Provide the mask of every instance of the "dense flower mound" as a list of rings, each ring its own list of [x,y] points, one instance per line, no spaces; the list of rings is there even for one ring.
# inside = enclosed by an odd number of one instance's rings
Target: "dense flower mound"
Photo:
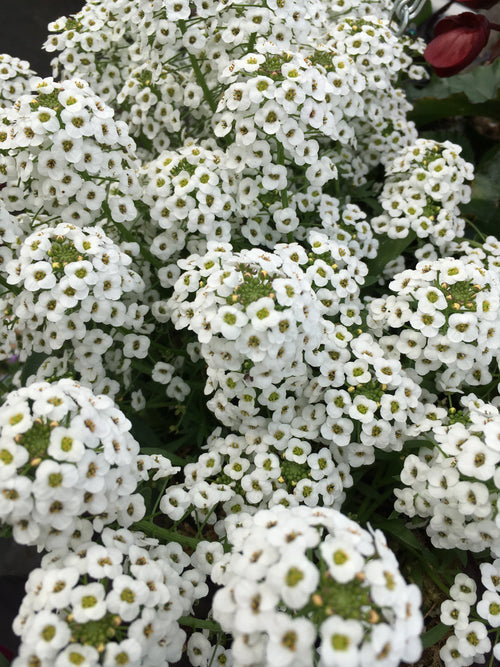
[[[384,213],[372,219],[373,228],[379,233],[385,233],[391,238],[405,238],[413,230],[419,238],[428,238],[435,244],[439,246],[464,235],[465,222],[460,216],[459,204],[470,201],[470,186],[464,182],[473,178],[473,166],[458,155],[462,148],[447,141],[442,143],[425,139],[418,139],[413,145],[402,151],[386,169],[386,180],[380,198]]]
[[[22,94],[13,106],[1,111],[0,152],[0,197],[10,212],[24,210],[35,217],[44,214],[51,216],[59,215],[63,221],[82,226],[98,222],[103,226],[109,223],[129,223],[137,217],[137,210],[133,200],[141,197],[136,172],[135,146],[123,121],[113,119],[114,113],[84,81],[79,79],[56,83],[51,78],[43,79],[32,78],[30,82],[31,93]]]
[[[95,395],[88,389],[69,379],[53,383],[35,383],[8,394],[0,408],[0,520],[13,527],[13,536],[19,543],[44,545],[55,542],[63,545],[76,530],[82,530],[80,517],[89,517],[85,523],[89,540],[93,530],[100,531],[105,525],[117,520],[124,527],[143,517],[145,507],[142,496],[135,491],[141,476],[137,463],[139,445],[130,433],[130,422],[109,397]]]
[[[38,78],[24,62],[0,54],[0,473],[0,532],[47,552],[31,577],[14,627],[22,642],[13,667],[160,667],[190,663],[193,667],[389,667],[442,660],[446,667],[462,667],[500,658],[500,373],[500,243],[480,211],[493,163],[483,141],[473,148],[481,160],[477,184],[470,188],[473,170],[455,143],[418,138],[416,123],[429,112],[425,101],[409,114],[421,87],[423,40],[409,35],[407,3],[376,0],[85,0],[81,12],[52,22],[45,49],[54,53],[53,78]],[[462,572],[467,555],[467,570],[476,561],[485,592]]]
[[[95,341],[85,340],[88,335],[104,335],[103,330],[91,328],[97,325],[131,328],[140,327],[146,307],[133,304],[126,305],[126,294],[133,293],[136,297],[144,290],[144,283],[140,276],[131,268],[132,258],[115,243],[97,226],[80,228],[70,223],[61,223],[56,225],[44,226],[27,236],[19,247],[12,245],[13,257],[5,266],[6,282],[18,289],[19,293],[12,306],[16,324],[23,332],[25,356],[32,350],[47,352],[61,348],[66,340],[78,340],[92,347],[94,352],[104,353],[113,343],[110,337],[100,345]],[[137,318],[136,309],[143,315]]]
[[[309,261],[305,249],[298,245],[284,246],[272,253],[256,249],[234,252],[229,244],[208,242],[208,252],[204,256],[194,255],[185,260],[179,260],[179,265],[184,271],[174,283],[174,294],[169,303],[172,321],[177,329],[188,327],[196,333],[201,345],[201,353],[209,367],[209,390],[218,389],[213,403],[216,413],[227,426],[240,425],[244,418],[257,414],[258,406],[252,407],[256,397],[237,408],[223,398],[223,384],[231,391],[231,384],[224,381],[231,372],[242,381],[247,373],[253,388],[265,390],[274,383],[293,382],[303,365],[304,350],[312,347],[319,342],[321,313],[324,308],[313,290],[310,278],[299,264]],[[290,408],[284,394],[278,402],[264,398],[265,391],[260,399],[283,414]],[[340,267],[332,267],[318,259],[318,267],[312,257],[310,275],[325,265],[331,279],[335,280]],[[345,270],[346,278],[354,291],[359,289],[352,272]],[[216,402],[219,395],[224,402],[219,409]],[[341,256],[337,256],[340,266],[345,265]],[[330,263],[335,264],[326,246],[326,254],[330,255]],[[355,267],[360,263],[352,257]],[[346,262],[352,259],[346,254]]]
[[[197,462],[189,463],[183,468],[184,480],[182,484],[170,485],[161,500],[159,509],[172,520],[176,521],[190,513],[200,521],[207,521],[221,537],[225,534],[223,521],[226,516],[243,512],[254,514],[258,509],[270,508],[278,504],[288,507],[304,504],[311,507],[328,506],[340,509],[346,495],[344,489],[353,486],[348,464],[342,461],[338,463],[330,448],[291,435],[275,423],[269,425],[268,429],[257,428],[243,436],[232,434],[222,437],[219,428],[208,439],[206,451],[198,457]]]
[[[11,107],[19,97],[30,89],[29,83],[31,78],[35,76],[35,72],[31,70],[29,62],[3,53],[0,56],[0,110]]]
[[[108,104],[115,105],[134,138],[141,141],[143,154],[155,157],[166,148],[177,148],[188,137],[207,138],[211,123],[199,123],[215,113],[216,132],[228,133],[234,125],[234,136],[245,153],[258,134],[270,140],[272,152],[280,165],[277,139],[288,158],[297,153],[300,165],[312,161],[319,147],[316,135],[333,140],[321,158],[338,166],[347,178],[363,183],[371,167],[391,160],[401,148],[412,144],[417,137],[414,124],[405,119],[410,106],[397,82],[402,71],[417,79],[426,76],[423,68],[412,65],[410,53],[422,53],[424,44],[395,36],[390,27],[391,8],[382,3],[341,3],[335,8],[322,2],[268,2],[235,7],[229,2],[172,3],[155,0],[145,5],[137,0],[127,3],[110,0],[86,4],[81,12],[68,19],[63,17],[49,26],[54,33],[46,42],[46,50],[60,53],[53,61],[54,72],[67,79],[78,75],[85,77]],[[215,90],[223,85],[221,104]],[[297,61],[298,69],[287,65],[292,58]],[[242,93],[247,84],[253,94]],[[280,122],[270,120],[280,112]],[[307,75],[302,82],[300,70]]]
[[[482,402],[474,394],[461,398],[464,409],[459,411],[453,409],[448,418],[435,425],[431,432],[430,446],[421,448],[418,453],[406,457],[400,480],[405,484],[406,489],[396,489],[396,509],[412,517],[418,516],[429,520],[426,529],[434,546],[449,549],[457,548],[477,552],[489,549],[494,556],[500,556],[500,519],[497,506],[497,499],[500,488],[500,471],[498,467],[500,460],[500,415],[496,406]]]
[[[457,574],[449,592],[450,598],[441,603],[440,621],[444,624],[452,627],[453,631],[440,651],[440,655],[445,667],[453,667],[459,664],[465,667],[471,665],[484,663],[485,656],[492,648],[492,641],[488,635],[491,630],[498,632],[500,625],[500,559],[492,562],[484,562],[479,565],[481,583],[484,588],[480,600],[478,594],[476,581],[464,573]],[[496,643],[493,647],[493,657],[500,660],[500,644]]]
[[[143,168],[141,178],[144,188],[143,202],[149,207],[149,214],[155,227],[155,236],[151,244],[151,252],[163,262],[176,260],[187,245],[192,246],[195,241],[198,247],[203,239],[229,242],[231,238],[231,227],[237,222],[236,199],[238,192],[239,182],[235,177],[233,165],[229,165],[226,153],[215,146],[210,147],[191,142],[176,151],[164,151],[157,159],[145,164]]]
[[[20,667],[28,664],[59,667],[82,664],[86,667],[132,665],[143,667],[174,664],[180,659],[186,635],[178,623],[179,617],[189,614],[196,599],[206,593],[207,588],[200,576],[191,577],[193,570],[186,570],[190,557],[172,559],[178,552],[139,532],[105,528],[99,541],[84,541],[71,548],[65,547],[44,556],[41,566],[31,573],[26,586],[26,594],[14,624],[15,631],[21,638],[19,657],[12,663],[14,667]]]
[[[32,233],[26,216],[20,220],[8,214],[0,204],[4,226],[1,274],[6,283],[12,286],[13,293],[4,297],[4,330],[2,350],[4,358],[11,356],[13,347],[17,347],[21,361],[25,361],[32,352],[54,355],[50,361],[38,369],[37,377],[41,379],[71,376],[95,389],[115,395],[121,386],[127,386],[131,359],[146,356],[150,341],[146,334],[151,332],[144,320],[149,308],[143,302],[144,281],[134,269],[138,268],[132,257],[137,251],[137,244],[117,244],[98,226],[78,227],[70,223],[41,223]]]
[[[421,652],[420,633],[423,621],[420,609],[420,590],[413,584],[407,584],[400,573],[397,561],[380,531],[368,532],[336,510],[301,507],[287,509],[280,507],[261,511],[251,517],[244,513],[226,522],[228,540],[233,549],[217,562],[211,573],[212,579],[223,587],[214,595],[213,614],[224,630],[233,635],[232,654],[235,666],[254,665],[313,666],[315,651],[324,667],[373,665],[396,666],[402,661],[417,661]]]
[[[500,300],[498,293],[498,273],[483,268],[463,258],[442,257],[432,261],[420,261],[414,270],[407,270],[396,275],[389,285],[394,294],[370,302],[370,322],[378,332],[396,330],[395,348],[399,354],[414,361],[414,367],[417,374],[423,376],[435,370],[437,387],[447,391],[454,391],[464,385],[485,385],[493,379],[488,367],[499,351]]]

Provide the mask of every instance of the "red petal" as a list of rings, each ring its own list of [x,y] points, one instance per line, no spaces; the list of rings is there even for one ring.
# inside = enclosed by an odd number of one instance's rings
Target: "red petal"
[[[459,28],[481,31],[482,30],[489,32],[489,20],[483,15],[470,12],[463,12],[459,14],[446,17],[439,21],[435,27],[434,32],[434,38],[445,32]]]
[[[450,76],[458,72],[472,62],[487,43],[490,30],[488,21],[484,16],[464,13],[457,16],[448,17],[439,22],[435,31],[435,37],[429,44],[424,53],[424,57],[433,67],[438,75],[442,77]]]
[[[479,9],[488,9],[490,8],[499,2],[499,0],[457,0],[462,4],[466,5],[469,8],[478,10]]]

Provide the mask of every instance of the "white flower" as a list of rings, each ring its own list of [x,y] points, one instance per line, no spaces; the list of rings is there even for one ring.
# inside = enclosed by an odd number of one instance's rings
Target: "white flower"
[[[500,626],[500,595],[495,591],[490,591],[488,590],[483,593],[483,596],[476,606],[478,614],[487,621],[490,626],[496,628]]]
[[[235,340],[240,335],[241,329],[248,323],[248,315],[233,306],[224,306],[218,310],[218,312],[212,322],[212,327],[215,332],[219,331],[224,337],[230,340]]]
[[[283,613],[275,613],[268,627],[269,641],[267,647],[266,656],[268,663],[281,667],[288,665],[299,664],[304,667],[309,667],[313,664],[312,659],[313,648],[316,637],[316,630],[313,624],[307,618],[291,618]]]
[[[450,596],[453,600],[460,601],[464,601],[470,605],[474,604],[476,601],[476,589],[477,587],[475,581],[470,577],[463,573],[459,573],[455,577],[454,583],[450,589]]]
[[[330,571],[337,582],[345,583],[351,581],[357,573],[362,570],[364,563],[364,558],[354,547],[352,543],[347,542],[343,539],[327,536],[324,541],[320,544],[320,550],[322,557],[327,564]]]
[[[128,638],[118,643],[112,642],[107,642],[103,665],[106,667],[118,667],[124,664],[129,665],[136,665],[140,664],[139,660],[142,652],[141,644],[136,639]]]
[[[208,639],[200,632],[194,632],[189,638],[187,645],[187,654],[190,664],[196,667],[201,667],[209,664],[212,653],[212,646]]]
[[[355,620],[346,620],[336,615],[333,615],[322,623],[320,629],[321,642],[319,650],[322,665],[334,665],[340,667],[355,667],[360,664],[359,648],[363,635],[363,628],[360,622]]]
[[[77,586],[71,591],[70,600],[72,608],[72,612],[76,622],[81,623],[85,623],[92,620],[96,621],[100,619],[105,615],[107,608],[105,599],[106,591],[102,584],[97,582],[89,584]]]
[[[98,664],[99,654],[94,647],[77,643],[74,643],[67,647],[60,653],[58,655],[55,661],[55,667],[73,667],[73,665],[77,664],[81,667],[93,667]]]
[[[250,320],[251,326],[257,331],[263,331],[277,324],[279,320],[279,314],[275,309],[274,301],[269,297],[263,297],[247,306],[246,313]]]
[[[488,631],[486,626],[482,623],[478,621],[472,621],[463,628],[458,628],[454,631],[458,639],[458,648],[461,654],[466,657],[474,657],[488,652],[491,648],[491,642],[487,635]]]

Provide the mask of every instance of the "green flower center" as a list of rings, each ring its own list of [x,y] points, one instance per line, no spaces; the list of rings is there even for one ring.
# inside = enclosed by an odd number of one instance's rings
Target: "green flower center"
[[[89,621],[85,623],[70,623],[70,627],[72,632],[72,637],[75,642],[85,645],[89,645],[97,648],[99,646],[107,642],[114,637],[116,633],[116,628],[121,624],[121,619],[116,614],[107,613],[102,619]],[[80,662],[76,662],[73,664],[80,664]]]

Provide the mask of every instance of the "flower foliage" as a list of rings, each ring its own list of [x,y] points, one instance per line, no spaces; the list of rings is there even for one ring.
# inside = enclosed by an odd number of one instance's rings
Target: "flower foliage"
[[[500,240],[473,231],[482,224],[468,215],[474,169],[453,141],[419,137],[405,89],[429,75],[417,62],[426,47],[420,39],[399,34],[391,3],[374,0],[269,0],[239,4],[226,0],[88,0],[80,13],[52,22],[45,49],[54,53],[53,77],[41,79],[18,59],[0,55],[0,520],[5,534],[45,551],[40,568],[32,572],[14,628],[22,642],[13,667],[220,665],[267,667],[388,667],[421,660],[425,617],[426,640],[454,626],[438,648],[445,667],[480,663],[500,646],[498,585],[500,548],[499,479]],[[450,75],[472,62],[495,25],[480,15],[463,14],[441,22],[425,56],[440,74]],[[476,560],[485,591],[477,591],[463,568],[463,551]]]

